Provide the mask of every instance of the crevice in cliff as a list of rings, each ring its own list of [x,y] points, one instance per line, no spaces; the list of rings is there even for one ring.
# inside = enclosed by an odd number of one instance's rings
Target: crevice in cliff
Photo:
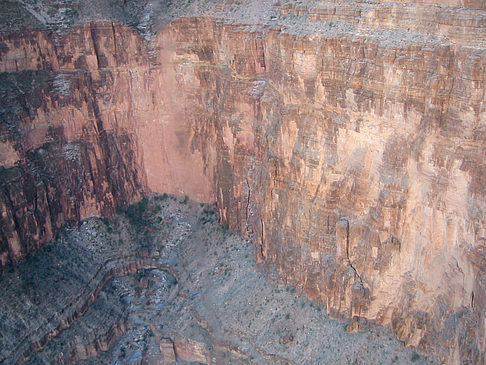
[[[321,188],[321,185],[322,177],[321,180],[318,185],[315,191],[314,195],[312,199],[312,203],[314,203],[318,195]]]
[[[260,41],[258,46],[256,46],[260,49],[258,49],[261,53],[260,61],[260,65],[266,72],[266,65],[265,54],[265,50],[263,41]]]
[[[96,183],[95,172],[93,171],[93,167],[91,158],[89,157],[90,153],[91,152],[87,151],[88,155],[88,160],[87,158],[89,173],[89,177],[93,185],[92,187],[93,191],[93,195],[97,197],[99,196],[98,187],[97,189]],[[96,161],[96,157],[95,155],[95,159]]]
[[[118,52],[117,49],[117,41],[116,34],[115,25],[112,21],[111,26],[112,24],[113,41],[114,47],[114,51],[113,56],[115,57],[115,61],[118,66],[118,62],[116,60]]]
[[[248,190],[247,200],[246,205],[246,224],[248,227],[249,210],[251,195],[251,190],[249,182],[247,178],[245,178],[245,180]]]
[[[103,122],[99,108],[97,100],[97,93],[94,86],[93,80],[90,73],[88,73],[88,85],[91,97],[91,104],[86,98],[86,103],[91,105],[93,109],[93,114],[95,118],[97,130],[98,134],[100,134],[104,131]]]
[[[94,50],[97,62],[97,67],[99,70],[101,66],[100,61],[100,57],[98,48],[95,35],[94,36],[93,27],[93,23],[91,23],[90,26],[90,35],[92,42],[93,46],[93,50]]]
[[[348,261],[350,266],[354,272],[360,283],[363,288],[364,288],[364,284],[360,275],[357,270],[353,265],[351,261],[350,261],[348,257]]]
[[[261,230],[260,250],[261,258],[262,256],[263,260],[266,260],[266,255],[265,257],[263,246],[264,248],[264,223],[262,218],[260,218]]]
[[[355,275],[358,279],[362,287],[364,288],[364,284],[361,276],[356,268],[353,264],[350,258],[349,249],[349,229],[350,225],[348,220],[344,219],[346,223],[346,260],[348,263],[351,269],[354,271]]]
[[[51,202],[49,198],[49,190],[48,185],[44,182],[42,182],[43,188],[45,192],[45,201],[47,209],[48,217],[49,215],[51,229],[54,230],[54,228],[60,228],[56,226],[57,220],[54,219],[54,210],[52,206]],[[79,219],[79,208],[77,212],[77,216],[78,215],[77,219]]]

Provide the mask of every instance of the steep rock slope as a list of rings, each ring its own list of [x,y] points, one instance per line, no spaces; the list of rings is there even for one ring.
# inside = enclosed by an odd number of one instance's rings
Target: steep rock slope
[[[321,300],[332,315],[364,318],[381,323],[391,323],[398,337],[410,344],[439,355],[447,362],[471,361],[479,363],[485,361],[485,221],[485,114],[484,102],[485,62],[484,33],[486,18],[480,3],[451,4],[445,10],[430,2],[414,6],[396,3],[368,4],[321,2],[310,5],[274,7],[266,25],[244,25],[210,16],[177,19],[155,35],[138,26],[138,32],[107,20],[77,26],[64,33],[33,29],[3,36],[1,40],[2,116],[0,154],[4,168],[0,171],[1,251],[2,263],[24,256],[31,248],[49,240],[62,224],[96,214],[110,214],[116,208],[151,190],[189,196],[200,201],[217,201],[223,222],[253,238],[258,259],[278,271],[284,281],[302,288],[308,296]],[[436,22],[433,14],[445,14]]]

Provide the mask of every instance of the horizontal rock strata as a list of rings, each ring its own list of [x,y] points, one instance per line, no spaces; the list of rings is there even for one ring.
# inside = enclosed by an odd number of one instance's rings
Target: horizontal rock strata
[[[325,303],[333,316],[359,317],[385,324],[389,322],[400,339],[423,350],[438,353],[444,361],[485,362],[485,220],[485,82],[484,13],[480,1],[461,5],[467,9],[457,9],[452,1],[444,11],[433,2],[425,2],[414,11],[404,4],[347,7],[324,1],[317,7],[282,6],[278,13],[286,19],[308,18],[307,27],[247,26],[207,17],[177,19],[149,40],[123,25],[105,21],[76,26],[64,34],[33,30],[4,35],[0,41],[2,116],[0,128],[0,154],[3,166],[0,172],[0,255],[2,264],[16,260],[53,237],[63,223],[76,221],[91,215],[113,213],[117,206],[133,201],[145,192],[168,192],[206,202],[217,201],[223,223],[253,238],[258,259],[276,269],[283,281],[302,288],[309,296]],[[440,11],[442,18],[428,19]]]

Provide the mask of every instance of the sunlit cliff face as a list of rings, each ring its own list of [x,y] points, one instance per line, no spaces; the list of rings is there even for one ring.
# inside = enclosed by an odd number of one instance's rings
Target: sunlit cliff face
[[[306,27],[295,28],[275,24],[246,27],[209,16],[177,19],[150,38],[115,22],[101,21],[79,25],[62,34],[36,30],[4,35],[0,41],[0,94],[2,101],[0,192],[0,257],[3,265],[52,239],[61,225],[95,215],[112,214],[117,206],[135,201],[148,192],[170,193],[218,204],[222,222],[252,238],[257,258],[279,273],[282,280],[302,288],[309,297],[321,300],[332,315],[363,318],[392,326],[397,335],[408,344],[439,354],[444,361],[484,362],[486,293],[483,281],[486,268],[484,252],[485,166],[485,14],[479,5],[465,4],[473,9],[438,8],[430,4],[412,6],[389,3],[379,6],[322,4],[311,7],[287,5],[274,9],[282,19],[307,19]]]

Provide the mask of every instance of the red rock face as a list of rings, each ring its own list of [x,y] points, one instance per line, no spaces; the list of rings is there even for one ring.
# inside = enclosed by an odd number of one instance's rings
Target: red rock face
[[[302,288],[307,295],[326,304],[332,316],[356,317],[391,325],[399,338],[448,362],[484,362],[486,293],[484,284],[486,269],[484,250],[485,171],[484,90],[486,56],[482,47],[472,47],[457,37],[454,45],[431,41],[404,42],[398,47],[364,36],[333,38],[317,36],[303,37],[275,30],[256,32],[206,18],[179,19],[159,33],[149,48],[134,31],[105,21],[79,27],[60,37],[35,31],[4,37],[0,65],[5,81],[4,100],[10,100],[1,129],[0,152],[4,167],[0,172],[1,264],[18,259],[53,236],[63,223],[98,214],[110,214],[118,205],[132,202],[147,191],[171,193],[207,202],[217,201],[223,223],[253,238],[258,259],[278,271],[283,281]]]

